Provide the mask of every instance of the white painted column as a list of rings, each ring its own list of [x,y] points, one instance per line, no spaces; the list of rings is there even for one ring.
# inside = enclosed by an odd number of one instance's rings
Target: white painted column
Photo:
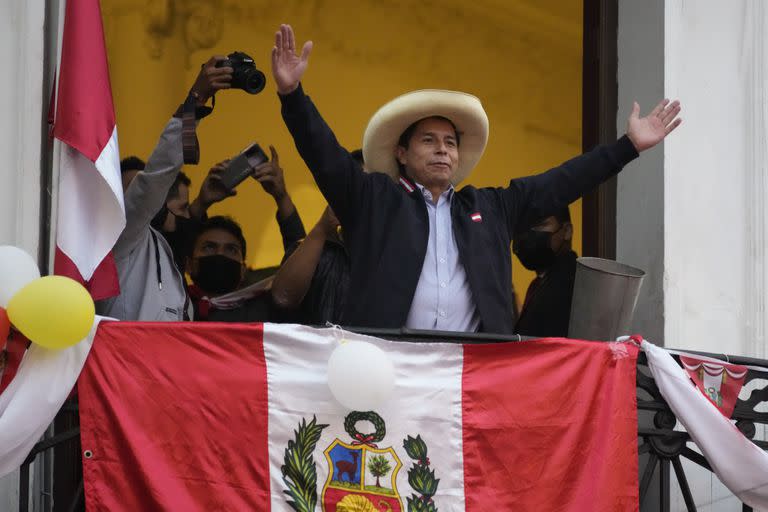
[[[667,145],[665,152],[665,237],[666,241],[665,338],[668,346],[766,358],[766,307],[768,252],[768,230],[766,200],[768,193],[768,168],[766,78],[768,47],[764,31],[768,21],[768,8],[762,0],[716,1],[667,0],[665,16],[665,87],[669,95],[681,97],[685,103],[686,125],[675,142]],[[739,503],[714,476],[688,463],[686,470],[691,476],[691,487],[704,511],[740,510]],[[673,510],[684,510],[682,498],[673,493]],[[765,430],[759,427],[757,436],[765,440]]]
[[[0,119],[0,153],[3,157],[3,164],[0,168],[0,181],[4,184],[0,189],[0,243],[17,245],[35,255],[39,247],[40,191],[43,121],[48,109],[43,107],[44,35],[45,2],[27,2],[23,0],[8,0],[0,3],[0,60],[5,70],[4,79],[0,81],[0,112],[4,112]]]
[[[666,7],[665,87],[668,94],[683,99],[685,124],[665,149],[665,271],[666,344],[670,346],[766,358],[765,308],[768,225],[766,219],[767,170],[765,72],[768,50],[764,33],[768,10],[762,0],[742,0],[723,3],[716,0],[668,0]]]
[[[768,279],[768,168],[767,86],[768,42],[763,32],[768,24],[768,8],[762,0],[658,0],[639,2],[619,0],[619,110],[617,125],[623,128],[629,103],[636,97],[647,110],[648,101],[664,96],[682,100],[684,124],[659,148],[647,154],[620,175],[618,193],[617,258],[649,271],[635,326],[651,340],[669,347],[767,358],[766,336]],[[698,509],[707,512],[740,510],[739,503],[712,474],[692,464],[684,464]],[[686,510],[673,476],[672,489],[672,510]],[[758,436],[765,439],[765,432],[758,428]]]
[[[0,86],[0,151],[3,163],[0,170],[0,245],[8,244],[21,247],[33,255],[38,255],[40,244],[40,206],[41,168],[43,145],[44,117],[47,113],[47,104],[44,100],[45,2],[20,0],[5,0],[0,3],[0,58],[4,71]],[[18,471],[0,480],[0,510],[7,511],[18,510]],[[32,496],[31,503],[36,501]]]

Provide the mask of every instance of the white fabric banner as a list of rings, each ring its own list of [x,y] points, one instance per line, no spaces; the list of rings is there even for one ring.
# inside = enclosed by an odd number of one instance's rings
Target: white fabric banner
[[[768,454],[745,437],[728,418],[724,416],[699,390],[693,383],[688,375],[667,351],[643,340],[641,347],[646,353],[650,370],[663,397],[677,418],[689,434],[711,466],[714,472],[727,488],[743,502],[758,510],[768,511]]]
[[[53,420],[76,383],[92,345],[95,334],[102,317],[96,317],[91,330],[87,337],[76,345],[60,350],[50,350],[33,343],[24,355],[16,375],[0,397],[0,478],[18,469]]]

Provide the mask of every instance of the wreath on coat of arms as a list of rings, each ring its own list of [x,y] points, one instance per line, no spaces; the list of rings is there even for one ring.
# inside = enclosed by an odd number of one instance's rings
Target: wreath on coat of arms
[[[396,477],[403,464],[393,447],[379,447],[386,434],[386,426],[382,417],[373,411],[363,412],[353,411],[344,418],[344,429],[353,440],[349,443],[336,438],[323,452],[329,468],[328,477],[323,487],[321,505],[323,511],[352,512],[404,512],[403,504],[396,486]],[[329,424],[318,424],[315,416],[309,422],[303,417],[294,433],[294,439],[288,441],[281,470],[289,505],[297,512],[314,512],[317,505],[317,473],[313,455],[322,433]],[[408,512],[438,512],[433,499],[437,491],[439,481],[430,467],[427,446],[420,436],[413,437],[409,435],[402,441],[405,452],[413,461],[408,472],[408,482],[414,493],[406,500]],[[368,421],[375,427],[372,433],[359,432],[356,426],[359,421]]]

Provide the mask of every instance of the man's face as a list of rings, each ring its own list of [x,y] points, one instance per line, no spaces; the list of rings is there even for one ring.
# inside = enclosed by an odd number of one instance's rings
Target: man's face
[[[241,243],[234,235],[227,231],[222,229],[211,229],[204,232],[198,236],[194,246],[189,271],[191,275],[195,275],[198,269],[198,259],[206,256],[221,255],[238,262],[242,268],[242,274],[244,275],[245,270],[243,250]]]
[[[167,200],[166,205],[170,213],[166,218],[163,227],[163,232],[171,232],[176,230],[176,217],[190,218],[189,201],[189,187],[181,182],[178,186],[178,193],[176,197]]]
[[[398,145],[396,152],[396,156],[398,160],[405,168],[408,175],[417,182],[426,187],[435,186],[448,187],[459,160],[458,143],[454,127],[448,120],[434,117],[422,120],[418,123],[410,139],[408,149]]]

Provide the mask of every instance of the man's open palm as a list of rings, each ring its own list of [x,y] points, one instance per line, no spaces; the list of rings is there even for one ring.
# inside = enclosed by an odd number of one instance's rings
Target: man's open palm
[[[290,25],[282,24],[279,31],[275,33],[275,45],[272,50],[272,71],[277,87],[279,93],[284,95],[289,93],[296,89],[307,67],[309,57],[313,44],[311,41],[307,41],[303,46],[300,56],[296,54],[295,39],[293,31]]]
[[[681,106],[678,100],[671,103],[668,99],[664,99],[645,117],[640,118],[640,108],[638,103],[634,102],[632,111],[628,120],[627,135],[634,145],[637,151],[641,152],[654,146],[660,142],[681,123],[682,119],[677,117],[681,110]]]

